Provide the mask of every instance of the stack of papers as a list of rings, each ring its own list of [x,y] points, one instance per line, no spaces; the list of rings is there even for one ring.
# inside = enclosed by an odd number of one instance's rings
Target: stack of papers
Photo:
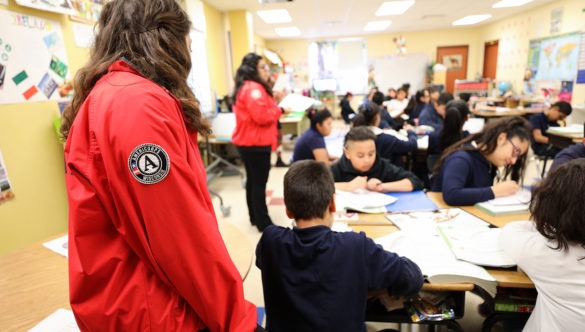
[[[494,216],[498,216],[514,214],[518,214],[528,212],[529,208],[529,204],[531,199],[531,195],[530,191],[526,190],[522,190],[514,195],[503,197],[497,198],[489,201],[478,203],[475,206],[489,214]]]

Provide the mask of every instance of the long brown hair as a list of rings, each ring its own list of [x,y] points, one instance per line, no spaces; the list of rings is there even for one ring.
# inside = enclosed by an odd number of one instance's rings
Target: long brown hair
[[[191,23],[186,13],[175,0],[113,0],[105,3],[96,27],[98,32],[90,52],[90,60],[77,73],[74,80],[74,95],[71,105],[64,111],[61,128],[62,137],[67,138],[72,124],[80,108],[99,79],[107,73],[109,65],[122,58],[126,59],[144,76],[167,89],[181,102],[187,127],[202,134],[210,134],[209,122],[202,118],[199,102],[186,82],[191,68],[190,50],[185,42],[190,30]]]
[[[509,117],[487,123],[482,131],[468,136],[452,145],[445,150],[436,164],[433,170],[434,175],[438,174],[446,158],[457,151],[472,151],[479,150],[470,143],[474,141],[484,156],[493,153],[497,147],[497,139],[500,134],[505,133],[508,140],[517,137],[523,141],[531,141],[532,136],[532,127],[528,121],[521,117]],[[526,154],[519,156],[515,164],[505,166],[504,178],[511,174],[511,180],[518,181],[522,178],[526,162]]]

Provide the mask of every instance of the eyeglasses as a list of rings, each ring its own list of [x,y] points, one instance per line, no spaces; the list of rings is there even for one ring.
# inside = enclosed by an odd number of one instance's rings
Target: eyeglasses
[[[266,63],[265,65],[261,66],[258,67],[259,70],[262,69],[266,71],[269,71],[270,68],[269,67]]]
[[[516,146],[511,140],[512,139],[508,139],[508,142],[512,145],[513,149],[512,156],[514,158],[518,158],[522,153],[521,149]]]

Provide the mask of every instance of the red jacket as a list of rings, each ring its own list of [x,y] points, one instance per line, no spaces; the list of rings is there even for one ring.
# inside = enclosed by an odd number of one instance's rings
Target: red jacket
[[[118,60],[109,68],[109,73],[99,80],[80,109],[72,127],[65,149],[67,172],[66,176],[69,201],[69,264],[70,302],[81,331],[197,331],[207,326],[212,331],[253,331],[256,326],[256,311],[254,305],[244,300],[242,280],[229,256],[220,234],[207,187],[205,170],[198,151],[197,136],[186,129],[180,103],[170,92],[143,77],[124,62]]]
[[[275,148],[277,143],[277,123],[282,111],[275,103],[273,98],[266,91],[262,85],[254,81],[246,81],[238,93],[234,107],[234,112],[236,116],[236,127],[232,137],[232,141],[235,145],[242,146],[270,146]]]

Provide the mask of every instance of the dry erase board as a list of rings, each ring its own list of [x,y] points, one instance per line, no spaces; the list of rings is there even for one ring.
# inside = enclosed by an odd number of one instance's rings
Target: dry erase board
[[[60,23],[37,17],[8,11],[0,10],[0,104],[9,104],[25,102],[34,102],[59,99],[59,95],[56,91],[57,87],[70,77],[68,62]]]
[[[415,91],[424,88],[425,75],[426,69],[430,61],[427,55],[423,53],[410,53],[400,56],[395,56],[379,57],[371,59],[370,63],[374,68],[376,84],[381,91],[385,91],[390,88],[398,88],[404,83],[410,83],[411,86],[410,91]]]

